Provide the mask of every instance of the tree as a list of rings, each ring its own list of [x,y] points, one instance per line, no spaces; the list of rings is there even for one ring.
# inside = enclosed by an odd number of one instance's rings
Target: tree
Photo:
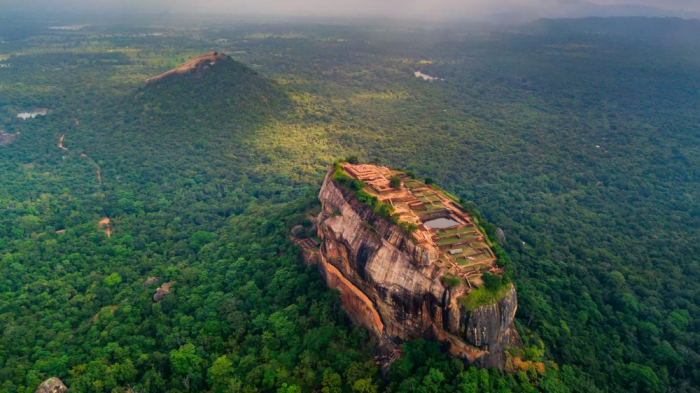
[[[655,346],[652,352],[652,356],[655,361],[660,364],[664,364],[670,367],[670,368],[677,367],[683,364],[684,360],[675,350],[668,341],[662,341],[660,344]]]
[[[194,250],[198,252],[203,246],[212,242],[217,237],[213,233],[205,231],[197,231],[191,236],[190,241],[190,245]]]
[[[350,364],[345,373],[347,383],[351,386],[354,386],[355,382],[362,379],[372,379],[377,373],[377,368],[373,361],[370,360],[365,362],[354,362]],[[363,382],[362,386],[367,386]]]
[[[644,392],[661,392],[665,391],[664,385],[652,369],[647,366],[634,363],[630,363],[618,369],[617,372],[622,386],[626,386],[629,390],[641,393]]]
[[[225,355],[216,359],[208,371],[208,381],[215,390],[223,390],[230,385],[234,378],[234,372],[233,363]]]
[[[391,217],[395,210],[394,210],[393,206],[387,203],[381,203],[375,210],[377,214],[383,217]]]
[[[283,383],[281,387],[275,392],[280,393],[300,393],[303,391],[302,390],[299,386],[295,385],[288,385],[287,383]]]
[[[441,384],[445,381],[445,377],[443,373],[439,370],[434,368],[431,368],[426,376],[424,377],[423,384],[428,390],[429,392],[436,393],[441,391]]]
[[[366,378],[364,379],[359,379],[353,384],[352,388],[353,392],[358,393],[377,393],[378,389],[378,386],[372,383],[372,378]]]
[[[341,376],[333,371],[333,370],[329,368],[324,371],[323,375],[322,384],[322,393],[342,393],[342,381]]]
[[[31,215],[26,215],[21,217],[20,220],[20,226],[27,232],[31,232],[36,230],[40,228],[41,223],[40,219],[34,215],[29,214]]]
[[[194,344],[188,343],[176,350],[172,350],[170,353],[170,357],[171,367],[174,372],[182,375],[186,375],[190,373],[196,373],[200,371],[202,360],[202,358],[196,354]],[[225,364],[221,365],[225,367]]]
[[[458,374],[458,387],[460,393],[475,393],[479,392],[479,378],[477,370],[475,367],[471,367],[468,371],[462,372]]]
[[[622,286],[625,282],[625,278],[624,278],[623,274],[618,271],[613,271],[608,274],[608,277],[612,285],[616,287]]]
[[[390,182],[389,183],[390,187],[395,188],[399,188],[401,185],[401,181],[400,177],[396,176],[394,176],[390,178]]]
[[[122,278],[119,274],[115,272],[104,278],[104,285],[111,288],[116,286],[122,282]]]
[[[482,279],[484,283],[485,288],[491,291],[496,291],[500,289],[502,284],[502,280],[498,275],[487,272],[482,273]]]

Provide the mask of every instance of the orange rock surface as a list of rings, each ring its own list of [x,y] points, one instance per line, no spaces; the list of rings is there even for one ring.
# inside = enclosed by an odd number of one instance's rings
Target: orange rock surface
[[[213,65],[218,61],[227,59],[226,55],[218,52],[211,52],[209,53],[198,56],[187,61],[178,67],[156,76],[147,79],[145,83],[149,85],[160,80],[167,78],[186,74],[205,65]]]

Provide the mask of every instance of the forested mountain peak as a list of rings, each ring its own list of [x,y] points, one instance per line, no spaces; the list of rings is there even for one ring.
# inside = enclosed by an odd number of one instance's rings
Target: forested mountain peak
[[[280,114],[288,105],[288,96],[275,81],[265,77],[246,65],[220,52],[211,52],[196,57],[171,70],[146,80],[146,86],[140,89],[135,96],[138,111],[145,110],[155,117],[163,117],[163,121],[169,125],[177,124],[180,120],[185,123],[189,122],[193,116],[199,119],[217,120],[218,125],[229,122],[235,113],[260,120],[268,116]]]

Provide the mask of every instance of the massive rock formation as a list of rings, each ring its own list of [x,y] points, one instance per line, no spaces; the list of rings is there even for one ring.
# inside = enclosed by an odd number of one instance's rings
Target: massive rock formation
[[[357,200],[355,194],[334,183],[331,170],[325,178],[319,197],[323,206],[318,221],[318,234],[321,241],[319,260],[319,269],[328,286],[339,289],[345,310],[354,322],[367,328],[387,347],[394,347],[395,343],[424,337],[442,342],[451,354],[478,366],[504,368],[506,359],[505,349],[509,345],[520,345],[520,338],[513,324],[517,301],[515,289],[511,286],[503,298],[491,305],[479,307],[469,311],[457,301],[458,297],[466,295],[469,290],[463,283],[452,287],[444,286],[440,279],[447,269],[430,262],[436,259],[435,251],[423,247],[389,220],[376,214],[371,207]]]

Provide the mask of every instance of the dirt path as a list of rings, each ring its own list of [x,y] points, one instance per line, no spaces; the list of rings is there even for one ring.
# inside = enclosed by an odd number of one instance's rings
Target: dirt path
[[[58,146],[60,149],[65,150],[67,151],[68,149],[63,145],[63,141],[65,136],[65,134],[62,134],[59,141]]]
[[[87,159],[92,162],[95,166],[96,170],[97,179],[100,186],[102,185],[101,169],[100,167],[95,160],[90,157],[84,153],[80,153],[82,154],[80,156]]]
[[[111,222],[109,218],[105,216],[99,221],[98,226],[99,229],[104,231],[107,237],[111,237],[112,231],[111,226]],[[104,198],[103,180],[101,174],[101,169],[98,163],[93,159],[84,153],[80,156],[84,157],[90,161],[95,165],[97,178],[98,182]]]
[[[98,229],[103,231],[108,238],[111,237],[112,232],[110,219],[107,217],[103,217],[98,223]],[[92,162],[95,165],[97,178],[100,187],[102,187],[102,183],[101,169],[97,162],[86,154],[81,152],[81,157],[85,158]],[[61,135],[59,140],[58,147],[63,150],[69,150],[63,144],[65,133]],[[62,230],[60,231],[56,231],[56,233],[62,233],[66,230]],[[80,122],[76,119],[76,126]]]
[[[98,225],[98,229],[103,230],[108,238],[111,237],[111,233],[110,220],[108,217],[104,217],[99,221]]]

